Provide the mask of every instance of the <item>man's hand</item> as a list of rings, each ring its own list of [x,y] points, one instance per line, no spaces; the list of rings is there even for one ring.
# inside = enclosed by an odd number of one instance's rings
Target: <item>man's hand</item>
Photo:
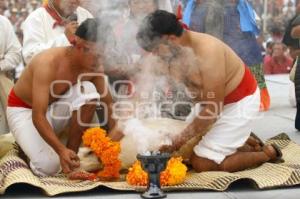
[[[160,152],[164,152],[173,153],[175,151],[179,150],[184,143],[180,137],[176,137],[174,140],[173,138],[172,145],[165,145],[161,146],[159,150]]]
[[[177,150],[176,149],[173,145],[164,145],[160,147],[159,151],[163,153],[165,152],[166,153],[172,153]]]
[[[75,152],[69,149],[66,148],[59,153],[60,161],[63,172],[63,173],[67,174],[71,172],[75,169],[79,167],[80,166],[80,162],[79,158]]]
[[[65,34],[69,41],[72,41],[74,39],[76,30],[77,30],[78,26],[78,22],[74,21],[72,21],[68,23],[65,26]]]
[[[121,130],[116,127],[108,133],[108,136],[114,141],[120,141],[124,136],[124,135]]]

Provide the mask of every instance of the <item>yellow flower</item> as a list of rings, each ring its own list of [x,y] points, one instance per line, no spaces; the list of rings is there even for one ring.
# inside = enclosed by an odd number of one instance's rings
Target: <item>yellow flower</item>
[[[138,186],[146,186],[148,182],[148,174],[143,170],[141,166],[141,162],[140,161],[136,161],[130,169],[129,167],[129,171],[126,177],[126,182],[127,180],[128,184]]]
[[[162,186],[171,186],[179,184],[184,182],[187,172],[187,167],[182,162],[182,157],[178,157],[176,158],[172,158],[168,161],[166,170],[161,173],[160,178],[160,182]],[[127,183],[131,185],[140,186],[146,186],[148,183],[148,174],[143,170],[140,162],[136,161],[130,169],[126,177]]]
[[[179,184],[184,182],[185,176],[186,178],[187,169],[186,165],[185,165],[181,162],[183,161],[182,157],[179,157],[175,158],[171,158],[168,162],[166,170],[161,173],[161,184],[164,186],[170,186]]]

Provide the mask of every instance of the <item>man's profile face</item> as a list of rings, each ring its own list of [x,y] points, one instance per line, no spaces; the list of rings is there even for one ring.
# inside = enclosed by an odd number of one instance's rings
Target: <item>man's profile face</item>
[[[102,64],[101,62],[102,60],[103,51],[97,43],[84,41],[84,42],[81,43],[80,47],[81,65],[83,65],[83,67],[94,72],[100,71],[99,70]]]
[[[68,16],[74,13],[77,9],[80,3],[80,0],[56,0],[57,4],[58,2],[59,7],[64,13],[67,17]]]
[[[162,39],[162,41],[154,48],[152,52],[153,54],[158,56],[164,61],[168,62],[172,60],[173,58],[177,56],[177,47],[171,42],[166,39]]]
[[[273,57],[279,57],[284,55],[284,46],[281,44],[274,44],[273,49],[273,55],[272,53]]]

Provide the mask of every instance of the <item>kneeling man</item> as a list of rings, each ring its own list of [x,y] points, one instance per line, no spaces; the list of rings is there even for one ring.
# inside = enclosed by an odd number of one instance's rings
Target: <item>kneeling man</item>
[[[191,161],[193,168],[197,171],[227,171],[231,172],[238,171],[262,164],[262,163],[275,160],[281,155],[278,147],[271,145],[263,146],[259,139],[250,136],[251,130],[250,124],[254,117],[258,116],[259,111],[260,99],[259,91],[256,80],[242,61],[228,46],[219,40],[209,35],[185,30],[174,14],[159,10],[146,17],[140,27],[137,36],[138,42],[142,48],[159,56],[163,62],[161,70],[164,74],[169,76],[178,82],[184,84],[192,94],[194,101],[198,108],[191,119],[191,123],[174,139],[172,145],[162,147],[161,150],[173,151],[177,150],[189,140],[203,133],[202,140],[194,147],[193,154]],[[212,128],[206,133],[205,133],[209,127]]]
[[[77,154],[81,141],[82,133],[90,124],[94,115],[97,103],[99,103],[100,97],[99,92],[101,95],[101,101],[107,106],[107,110],[108,125],[110,129],[110,136],[114,139],[120,139],[113,137],[115,126],[115,122],[111,116],[111,112],[112,99],[101,66],[101,54],[104,41],[97,40],[97,33],[102,34],[98,30],[102,24],[93,19],[88,19],[79,26],[76,33],[76,37],[72,46],[67,47],[55,48],[44,51],[33,58],[14,87],[11,91],[8,101],[7,116],[10,129],[16,140],[29,159],[30,163],[30,167],[35,174],[41,176],[49,176],[57,174],[62,170],[65,173],[69,173],[79,166],[79,160]],[[67,125],[69,130],[68,135],[68,141],[66,146],[59,140],[57,134],[63,130]]]

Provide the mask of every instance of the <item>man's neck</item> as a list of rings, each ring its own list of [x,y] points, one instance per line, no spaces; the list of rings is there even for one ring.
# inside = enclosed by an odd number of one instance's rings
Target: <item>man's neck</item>
[[[190,47],[191,42],[190,41],[190,32],[186,30],[184,30],[183,34],[179,39],[179,44],[186,47]]]
[[[76,47],[72,46],[68,47],[67,48],[67,55],[69,63],[72,69],[76,70],[80,70],[81,68],[80,63],[79,65],[80,61],[80,60],[77,55],[76,51]]]

